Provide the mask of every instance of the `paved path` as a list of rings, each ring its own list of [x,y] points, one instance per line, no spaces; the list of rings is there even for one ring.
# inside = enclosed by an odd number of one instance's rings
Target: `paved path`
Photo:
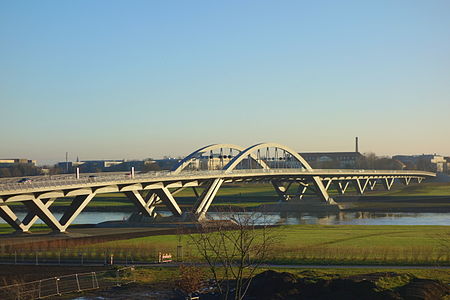
[[[264,264],[260,266],[260,268],[273,269],[344,269],[413,269],[450,270],[450,265],[445,266],[423,265],[318,265],[290,264],[286,265],[272,264]],[[141,263],[127,264],[124,262],[120,262],[114,265],[123,266],[128,266],[132,265],[142,267],[152,267],[156,268],[167,267],[178,267],[182,264],[187,265],[185,264],[206,265],[205,263],[199,264],[191,262],[175,263]],[[73,263],[39,263],[39,265],[46,266],[64,266],[71,267],[78,266],[76,267],[85,266],[104,266],[104,263],[88,263],[80,264],[79,260],[73,260]],[[31,260],[29,262],[23,263],[17,263],[17,265],[36,265],[35,261]],[[9,262],[0,262],[0,265],[13,265]]]

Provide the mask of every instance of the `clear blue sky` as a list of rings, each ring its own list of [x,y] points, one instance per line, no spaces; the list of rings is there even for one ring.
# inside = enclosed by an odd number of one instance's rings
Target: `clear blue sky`
[[[450,155],[450,1],[395,0],[375,1],[116,1],[12,1],[2,0],[0,7],[0,157],[27,157],[43,162],[63,161],[67,150],[71,159],[122,158],[139,158],[184,155],[205,144],[221,142],[248,145],[262,141],[272,141],[286,144],[299,151],[339,151],[354,150],[354,136],[360,136],[361,151],[382,154],[435,153]]]

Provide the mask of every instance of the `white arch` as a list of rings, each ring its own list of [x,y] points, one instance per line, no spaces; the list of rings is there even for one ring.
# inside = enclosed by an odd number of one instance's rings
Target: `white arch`
[[[239,163],[243,161],[246,157],[250,156],[256,151],[263,148],[278,148],[285,151],[291,155],[299,162],[308,170],[312,170],[312,168],[306,160],[302,156],[292,149],[286,146],[280,144],[274,143],[261,143],[250,147],[239,153],[239,155],[229,162],[224,168],[227,172],[234,170]],[[312,179],[315,186],[317,190],[317,193],[322,200],[333,205],[335,202],[329,195],[321,180],[319,176],[313,176]]]
[[[245,149],[244,148],[236,145],[230,144],[211,144],[198,149],[187,156],[183,159],[176,165],[172,171],[172,172],[177,173],[181,172],[183,169],[187,167],[198,154],[222,148],[234,149],[240,152]]]
[[[258,143],[260,144],[253,145],[242,151],[227,164],[223,169],[227,171],[231,171],[236,168],[237,165],[248,156],[254,158],[254,152],[260,149],[265,148],[278,148],[285,151],[290,154],[308,170],[312,170],[312,168],[304,158],[295,151],[287,146],[276,143]],[[267,166],[266,164],[267,168],[270,168]]]
[[[239,153],[236,157],[240,156],[240,153],[245,150],[243,149],[245,148],[232,144],[213,144],[206,146],[199,149],[193,152],[187,156],[177,164],[174,168],[172,172],[177,173],[181,172],[181,171],[187,167],[198,154],[206,152],[223,148],[227,149],[231,149],[239,151]],[[270,167],[263,161],[258,161],[257,157],[252,153],[249,156],[259,163],[262,168],[267,169]]]

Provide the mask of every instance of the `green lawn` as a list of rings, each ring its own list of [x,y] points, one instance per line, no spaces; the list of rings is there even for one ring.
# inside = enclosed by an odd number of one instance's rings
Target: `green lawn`
[[[427,183],[428,182],[419,184],[414,184],[407,186],[403,186],[397,183],[393,187],[395,188],[390,191],[381,190],[369,193],[370,195],[391,196],[450,196],[450,183],[431,183],[433,182]]]
[[[423,264],[450,265],[450,226],[432,226],[368,225],[291,225],[271,228],[273,235],[277,237],[266,263],[284,264],[357,264],[418,265]],[[80,247],[72,246],[67,250],[70,257],[70,251],[76,254],[80,251],[93,258],[103,256],[105,252],[114,253],[116,257],[132,256],[135,261],[155,262],[158,252],[164,252],[177,253],[177,246],[182,246],[185,261],[200,261],[200,256],[188,235],[179,235],[161,235],[99,243],[87,245],[80,243]],[[12,230],[6,225],[0,225],[0,233],[8,233]],[[44,230],[45,226],[39,224],[35,230]]]
[[[275,263],[288,264],[292,263],[331,264],[436,264],[450,264],[450,226],[374,226],[342,225],[336,226],[314,225],[291,225],[274,228],[274,234],[278,236],[278,240],[268,261]],[[198,260],[198,255],[188,236],[162,235],[103,243],[90,246],[94,248],[122,249],[136,253],[154,253],[158,251],[175,253],[180,238],[189,259]]]
[[[9,234],[14,232],[15,230],[8,224],[0,224],[0,234]],[[32,231],[35,232],[49,230],[49,227],[44,224],[35,224],[34,226],[33,224]],[[1,239],[0,242],[1,244]]]

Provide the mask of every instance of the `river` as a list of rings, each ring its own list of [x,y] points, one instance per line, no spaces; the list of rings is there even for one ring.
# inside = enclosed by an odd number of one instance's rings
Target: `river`
[[[312,224],[331,225],[445,225],[450,226],[450,213],[403,213],[399,212],[391,213],[355,212],[323,213],[292,213],[266,212],[262,213],[242,212],[225,213],[221,212],[211,212],[207,215],[213,219],[227,219],[231,216],[251,214],[256,218],[258,223],[264,223],[272,225],[276,224],[283,225]],[[82,212],[72,224],[94,224],[107,221],[124,220],[129,217],[130,213],[126,212]],[[25,215],[25,213],[16,213],[21,220]],[[55,213],[55,217],[59,219],[63,215],[60,213]],[[171,213],[165,212],[160,212],[164,215],[168,215]],[[0,218],[0,223],[7,223],[2,219]],[[37,223],[43,223],[39,219]]]

